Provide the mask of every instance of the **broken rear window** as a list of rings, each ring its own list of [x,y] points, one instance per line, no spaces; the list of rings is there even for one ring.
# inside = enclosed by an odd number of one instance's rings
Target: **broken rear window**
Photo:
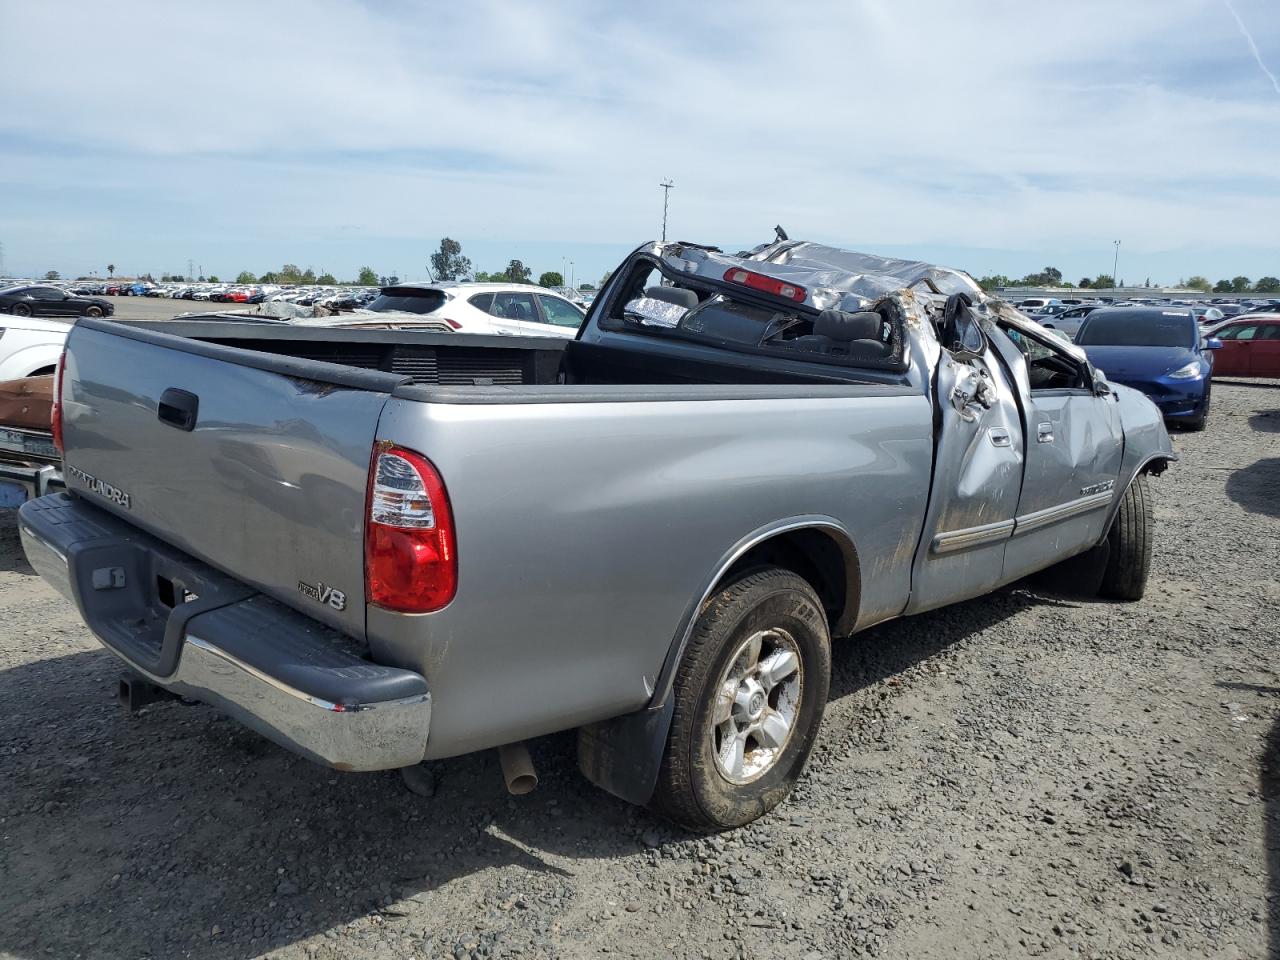
[[[903,369],[905,357],[901,313],[886,305],[883,324],[872,315],[871,322],[849,322],[852,315],[843,314],[819,323],[812,310],[793,309],[784,303],[773,305],[753,299],[749,302],[683,277],[667,276],[653,263],[643,260],[633,267],[620,293],[612,294],[608,312],[600,324],[607,329],[625,329],[663,337],[674,337],[748,353],[766,354],[798,360],[887,369]]]

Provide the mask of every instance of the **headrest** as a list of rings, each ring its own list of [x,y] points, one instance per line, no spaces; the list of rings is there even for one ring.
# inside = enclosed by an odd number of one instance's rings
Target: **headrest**
[[[887,342],[890,338],[889,324],[879,313],[870,311],[850,312],[828,309],[821,312],[814,324],[813,333],[836,341],[871,340],[879,342]]]
[[[674,304],[690,310],[698,306],[699,301],[696,293],[691,290],[668,286],[658,285],[649,287],[645,291],[645,296],[652,299]]]

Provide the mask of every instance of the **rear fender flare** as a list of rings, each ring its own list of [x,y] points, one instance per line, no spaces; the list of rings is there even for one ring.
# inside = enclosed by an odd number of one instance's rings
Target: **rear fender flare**
[[[664,661],[654,681],[650,705],[643,710],[579,728],[578,755],[580,770],[587,779],[623,800],[636,804],[647,804],[655,787],[673,714],[674,699],[669,695],[677,668],[692,635],[697,616],[727,575],[754,549],[784,535],[810,530],[824,534],[838,546],[844,558],[846,579],[842,608],[832,612],[832,634],[838,636],[850,632],[857,617],[860,587],[858,557],[853,541],[845,527],[832,517],[816,515],[777,521],[751,533],[725,552],[697,596],[692,599],[676,631]]]

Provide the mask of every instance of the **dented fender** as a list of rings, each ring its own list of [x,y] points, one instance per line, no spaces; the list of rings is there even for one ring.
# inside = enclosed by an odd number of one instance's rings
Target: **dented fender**
[[[1113,498],[1103,528],[1102,539],[1105,539],[1127,489],[1137,475],[1152,469],[1157,463],[1166,464],[1180,459],[1173,449],[1163,417],[1158,408],[1143,393],[1130,387],[1108,382],[1118,408],[1124,436],[1124,450]]]

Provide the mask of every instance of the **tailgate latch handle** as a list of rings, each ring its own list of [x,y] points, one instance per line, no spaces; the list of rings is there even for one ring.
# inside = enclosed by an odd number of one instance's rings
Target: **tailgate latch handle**
[[[198,412],[199,398],[195,394],[176,388],[169,388],[162,393],[158,407],[158,420],[185,431],[191,431],[195,428]]]

